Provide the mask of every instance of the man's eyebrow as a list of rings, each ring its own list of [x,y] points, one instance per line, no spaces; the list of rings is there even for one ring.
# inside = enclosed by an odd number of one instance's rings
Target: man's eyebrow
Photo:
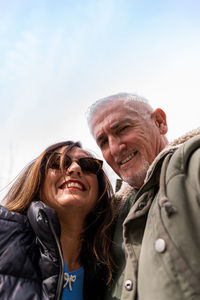
[[[125,118],[127,119],[120,120],[111,125],[110,128],[111,131],[116,130],[121,125],[125,123],[130,122],[130,118]],[[96,142],[98,143],[102,142],[100,141],[103,140],[104,136],[104,133],[101,133],[98,137],[97,135]]]
[[[101,134],[98,136],[97,135],[96,142],[99,143],[103,138],[104,134],[103,133]]]
[[[124,119],[122,120],[121,120],[111,125],[110,129],[113,130],[117,129],[120,125],[130,121],[130,119]]]

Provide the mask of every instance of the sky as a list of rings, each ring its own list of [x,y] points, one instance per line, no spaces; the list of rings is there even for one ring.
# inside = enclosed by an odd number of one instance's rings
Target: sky
[[[6,184],[10,183],[25,165],[40,154],[46,147],[54,143],[65,140],[81,141],[84,148],[92,152],[100,158],[101,154],[88,129],[86,118],[86,111],[93,102],[100,98],[120,92],[136,93],[147,98],[154,108],[160,107],[166,112],[169,129],[167,137],[170,141],[195,128],[199,127],[200,99],[200,86],[199,82],[200,74],[200,0],[194,0],[64,0],[0,0],[0,137],[1,141],[0,154],[0,196],[4,193]],[[114,183],[115,177],[109,168],[105,165],[109,176]]]

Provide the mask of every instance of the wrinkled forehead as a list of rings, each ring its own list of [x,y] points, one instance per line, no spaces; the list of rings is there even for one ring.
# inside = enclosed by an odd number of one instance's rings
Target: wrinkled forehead
[[[135,101],[113,100],[108,102],[99,104],[97,108],[93,112],[93,114],[91,120],[91,130],[94,137],[98,135],[98,132],[102,130],[100,129],[105,126],[112,126],[113,123],[121,121],[130,119],[131,120],[138,119],[143,117],[148,113],[150,113],[150,111],[146,104],[141,102]]]

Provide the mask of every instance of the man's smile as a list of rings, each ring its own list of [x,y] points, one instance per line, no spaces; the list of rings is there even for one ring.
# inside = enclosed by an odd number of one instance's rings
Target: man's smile
[[[121,160],[119,164],[122,165],[126,163],[132,159],[137,153],[137,151],[134,152],[130,154],[124,159],[122,161]]]

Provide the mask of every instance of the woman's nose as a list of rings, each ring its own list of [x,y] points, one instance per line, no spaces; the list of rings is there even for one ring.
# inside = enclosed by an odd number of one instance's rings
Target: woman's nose
[[[76,161],[72,161],[71,165],[67,168],[66,173],[70,174],[69,175],[73,173],[75,173],[79,175],[79,177],[82,173],[81,167],[79,165]]]

